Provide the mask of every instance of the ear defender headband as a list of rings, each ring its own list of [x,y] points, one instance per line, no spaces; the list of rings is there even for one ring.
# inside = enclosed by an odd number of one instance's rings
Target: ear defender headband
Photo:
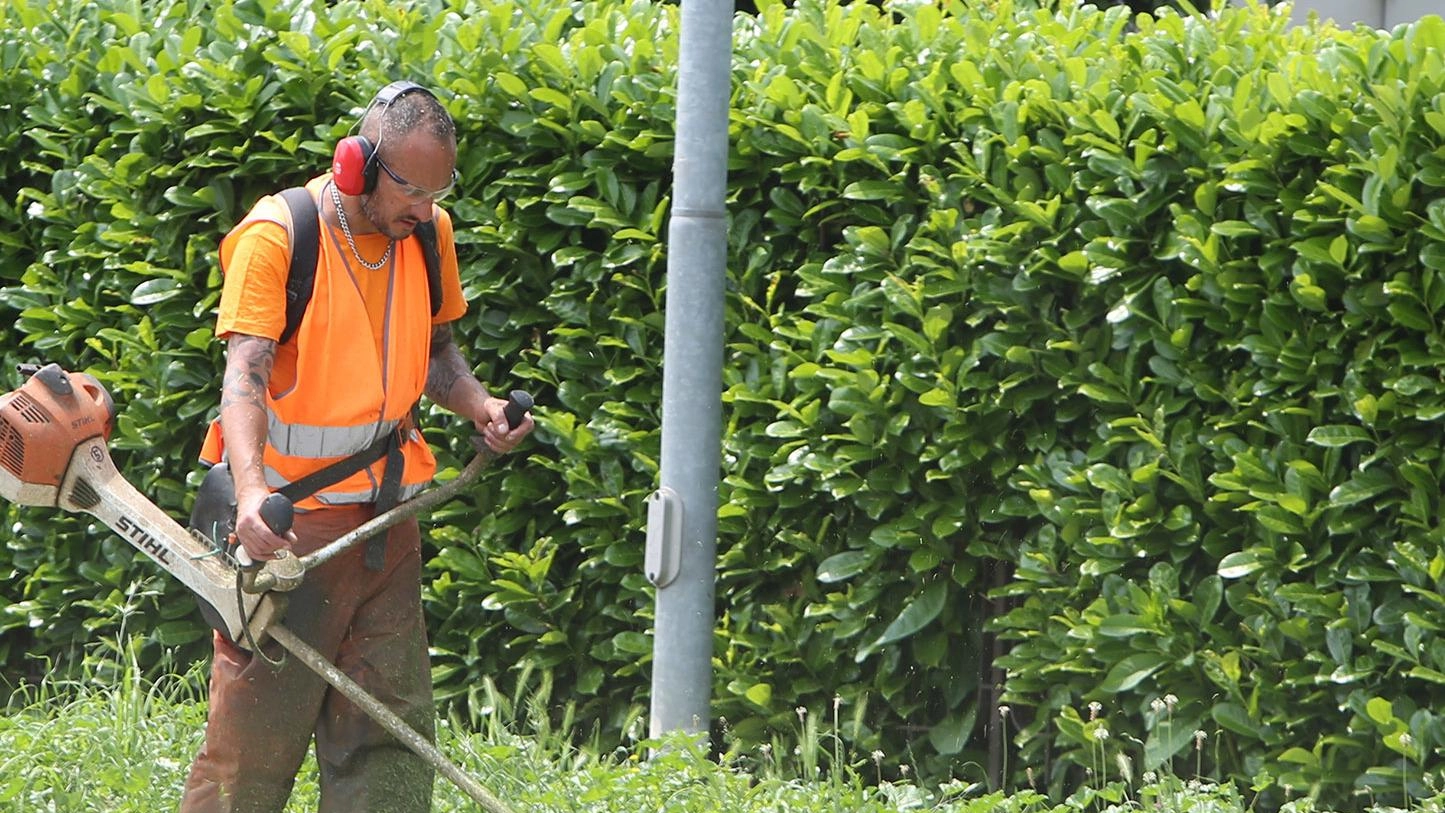
[[[358,134],[344,138],[335,147],[332,164],[332,180],[337,190],[351,196],[371,194],[377,185],[378,177],[377,151],[382,140],[379,134],[377,145],[373,145],[366,137]],[[432,95],[426,88],[409,81],[398,81],[387,85],[378,92],[361,117],[363,122],[368,113],[379,105],[382,109],[380,119],[384,123],[385,116],[393,102],[407,93],[418,92]]]

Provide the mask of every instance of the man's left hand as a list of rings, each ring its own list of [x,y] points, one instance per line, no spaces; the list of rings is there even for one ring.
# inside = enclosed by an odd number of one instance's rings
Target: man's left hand
[[[485,423],[479,423],[478,429],[488,447],[497,454],[505,454],[511,451],[530,433],[534,426],[530,412],[524,414],[522,421],[515,427],[509,426],[504,413],[508,401],[498,398],[488,398],[484,403]]]

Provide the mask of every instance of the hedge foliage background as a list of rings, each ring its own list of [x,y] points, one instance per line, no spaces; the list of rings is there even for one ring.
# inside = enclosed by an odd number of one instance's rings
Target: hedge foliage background
[[[927,777],[981,778],[989,735],[1006,735],[1008,785],[1074,786],[1091,771],[1197,769],[1257,790],[1262,809],[1308,793],[1342,806],[1439,785],[1445,736],[1440,420],[1445,414],[1445,200],[1445,23],[1435,17],[1389,32],[1287,27],[1287,9],[1251,5],[1189,15],[1006,0],[875,5],[806,0],[736,18],[731,129],[729,294],[714,703],[722,746],[795,741],[800,726],[834,727],[856,760],[876,750]],[[642,574],[644,498],[657,484],[661,344],[678,9],[639,0],[485,2],[15,1],[0,14],[0,351],[4,364],[48,359],[101,376],[122,408],[112,450],[126,476],[176,517],[187,515],[202,425],[215,408],[222,351],[209,332],[219,284],[215,244],[257,196],[320,172],[376,87],[403,76],[437,89],[459,123],[461,192],[452,205],[471,310],[458,332],[484,381],[537,394],[539,429],[523,459],[489,472],[475,495],[432,516],[427,599],[439,692],[459,714],[479,715],[483,679],[550,698],[581,735],[602,746],[635,734],[649,688],[651,592]],[[205,657],[204,631],[188,597],[87,518],[5,505],[0,574],[0,659],[12,681],[134,657],[159,670]],[[464,429],[432,415],[435,444],[461,451]],[[985,668],[997,644],[1003,685]]]

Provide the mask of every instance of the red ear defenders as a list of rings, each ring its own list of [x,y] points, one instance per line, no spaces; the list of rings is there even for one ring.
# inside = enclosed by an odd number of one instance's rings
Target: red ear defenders
[[[373,193],[378,179],[377,150],[379,144],[373,145],[365,136],[353,135],[342,139],[335,147],[332,164],[332,180],[337,190],[348,195],[360,195]],[[391,104],[402,95],[412,92],[431,93],[420,85],[407,81],[398,81],[387,85],[378,92],[367,108],[368,112],[380,104],[383,118]]]

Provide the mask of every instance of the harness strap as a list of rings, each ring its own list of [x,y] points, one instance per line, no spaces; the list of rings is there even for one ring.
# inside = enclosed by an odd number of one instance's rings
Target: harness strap
[[[387,433],[366,449],[335,462],[277,490],[281,494],[295,503],[341,481],[384,458],[385,462],[382,480],[374,506],[378,516],[398,505],[404,464],[401,446],[402,433],[412,431],[413,421],[403,421],[399,427]],[[384,567],[385,549],[385,534],[378,534],[367,541],[365,563],[368,570],[379,571]]]
[[[295,503],[345,479],[355,473],[373,464],[387,455],[388,447],[399,447],[396,431],[389,431],[369,447],[353,455],[336,461],[277,490]]]
[[[403,460],[399,443],[394,442],[387,447],[386,460],[383,478],[375,505],[375,512],[378,516],[387,512],[397,504],[400,489]],[[378,572],[384,569],[386,533],[378,533],[367,540],[365,554],[365,565],[367,569]],[[394,439],[398,437],[398,431],[387,434]]]

